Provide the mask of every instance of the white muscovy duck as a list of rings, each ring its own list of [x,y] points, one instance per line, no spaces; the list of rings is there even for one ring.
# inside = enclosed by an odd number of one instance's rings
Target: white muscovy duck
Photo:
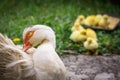
[[[35,46],[39,45],[38,48],[33,51],[32,55],[27,54],[15,46],[10,39],[1,35],[0,36],[0,58],[2,57],[2,58],[0,62],[0,72],[0,77],[1,77],[6,80],[26,80],[66,80],[66,70],[64,65],[62,61],[58,55],[57,54],[55,50],[56,45],[56,41],[54,32],[50,27],[43,25],[34,25],[34,26],[26,28],[23,33],[23,37],[24,41],[23,48],[24,51],[29,51],[29,48],[33,47],[31,46]],[[6,65],[7,65],[7,68],[3,67]],[[8,78],[8,72],[10,73]],[[2,56],[4,54],[3,58]],[[3,63],[1,63],[2,60]],[[5,58],[7,59],[4,59]],[[3,74],[4,73],[6,74]]]

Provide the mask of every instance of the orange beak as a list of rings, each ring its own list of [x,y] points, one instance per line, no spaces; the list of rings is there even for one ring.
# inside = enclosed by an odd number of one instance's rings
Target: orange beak
[[[23,51],[25,51],[25,52],[30,48],[33,46],[29,43],[31,42],[25,42],[23,45]]]
[[[34,31],[30,31],[26,34],[23,44],[23,51],[25,51],[26,52],[30,47],[31,49],[32,45],[29,41],[30,39],[33,35]]]

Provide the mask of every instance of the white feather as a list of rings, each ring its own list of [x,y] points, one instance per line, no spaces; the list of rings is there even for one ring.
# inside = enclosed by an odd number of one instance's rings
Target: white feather
[[[35,32],[32,37],[29,41],[31,44],[35,46],[41,43],[41,46],[40,44],[35,52],[34,51],[33,58],[34,68],[35,72],[36,80],[65,80],[66,70],[64,65],[62,61],[58,55],[57,54],[55,50],[56,43],[54,31],[49,27],[44,25],[35,25],[32,27],[25,30],[28,30],[23,32],[26,34],[27,31],[31,31],[35,31]]]
[[[16,68],[12,70],[18,69],[17,72],[18,75],[13,77],[17,77],[15,79],[11,78],[11,80],[23,80],[27,78],[27,80],[66,80],[66,70],[64,65],[62,61],[58,55],[57,54],[55,50],[56,45],[55,34],[53,30],[49,27],[44,25],[36,25],[32,27],[30,27],[25,29],[23,33],[23,38],[25,38],[26,33],[29,31],[35,31],[34,35],[33,36],[29,41],[33,46],[37,45],[41,43],[41,45],[39,45],[37,49],[33,49],[32,51],[33,53],[28,54],[22,51],[21,49],[14,45],[12,41],[6,37],[4,37],[1,33],[0,36],[0,43],[3,43],[1,44],[0,45],[0,53],[2,56],[2,53],[9,55],[11,57],[10,60],[12,60],[8,63],[6,63],[6,68],[9,69]],[[10,78],[6,79],[9,80]],[[9,57],[5,57],[7,58]],[[4,61],[4,59],[2,60]],[[14,74],[16,74],[15,72]]]

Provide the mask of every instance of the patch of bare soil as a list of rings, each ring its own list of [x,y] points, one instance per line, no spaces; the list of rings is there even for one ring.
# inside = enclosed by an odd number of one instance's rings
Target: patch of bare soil
[[[120,80],[120,55],[104,56],[92,56],[76,55],[64,55],[66,56],[62,57],[62,59],[67,69],[67,80]]]

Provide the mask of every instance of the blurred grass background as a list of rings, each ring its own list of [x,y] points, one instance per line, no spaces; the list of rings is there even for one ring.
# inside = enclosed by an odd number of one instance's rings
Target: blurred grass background
[[[110,13],[116,15],[120,15],[120,9],[119,2],[116,1],[118,0],[111,1],[113,0],[56,0],[32,0],[2,0],[4,1],[0,1],[0,32],[3,34],[5,34],[12,39],[16,37],[18,37],[22,39],[22,33],[25,27],[32,25],[38,24],[42,24],[46,25],[51,26],[56,33],[57,45],[57,49],[56,49],[59,54],[63,54],[63,50],[71,50],[75,53],[80,54],[84,54],[84,53],[86,50],[85,49],[82,45],[72,42],[69,38],[71,32],[70,30],[73,25],[74,22],[78,15],[82,14],[83,15],[87,16],[87,15],[103,13]],[[116,30],[112,31],[102,31],[96,30],[98,36],[99,48],[99,53],[102,54],[120,54],[120,24],[118,24],[118,26]],[[22,43],[22,42],[23,41],[19,42]]]

